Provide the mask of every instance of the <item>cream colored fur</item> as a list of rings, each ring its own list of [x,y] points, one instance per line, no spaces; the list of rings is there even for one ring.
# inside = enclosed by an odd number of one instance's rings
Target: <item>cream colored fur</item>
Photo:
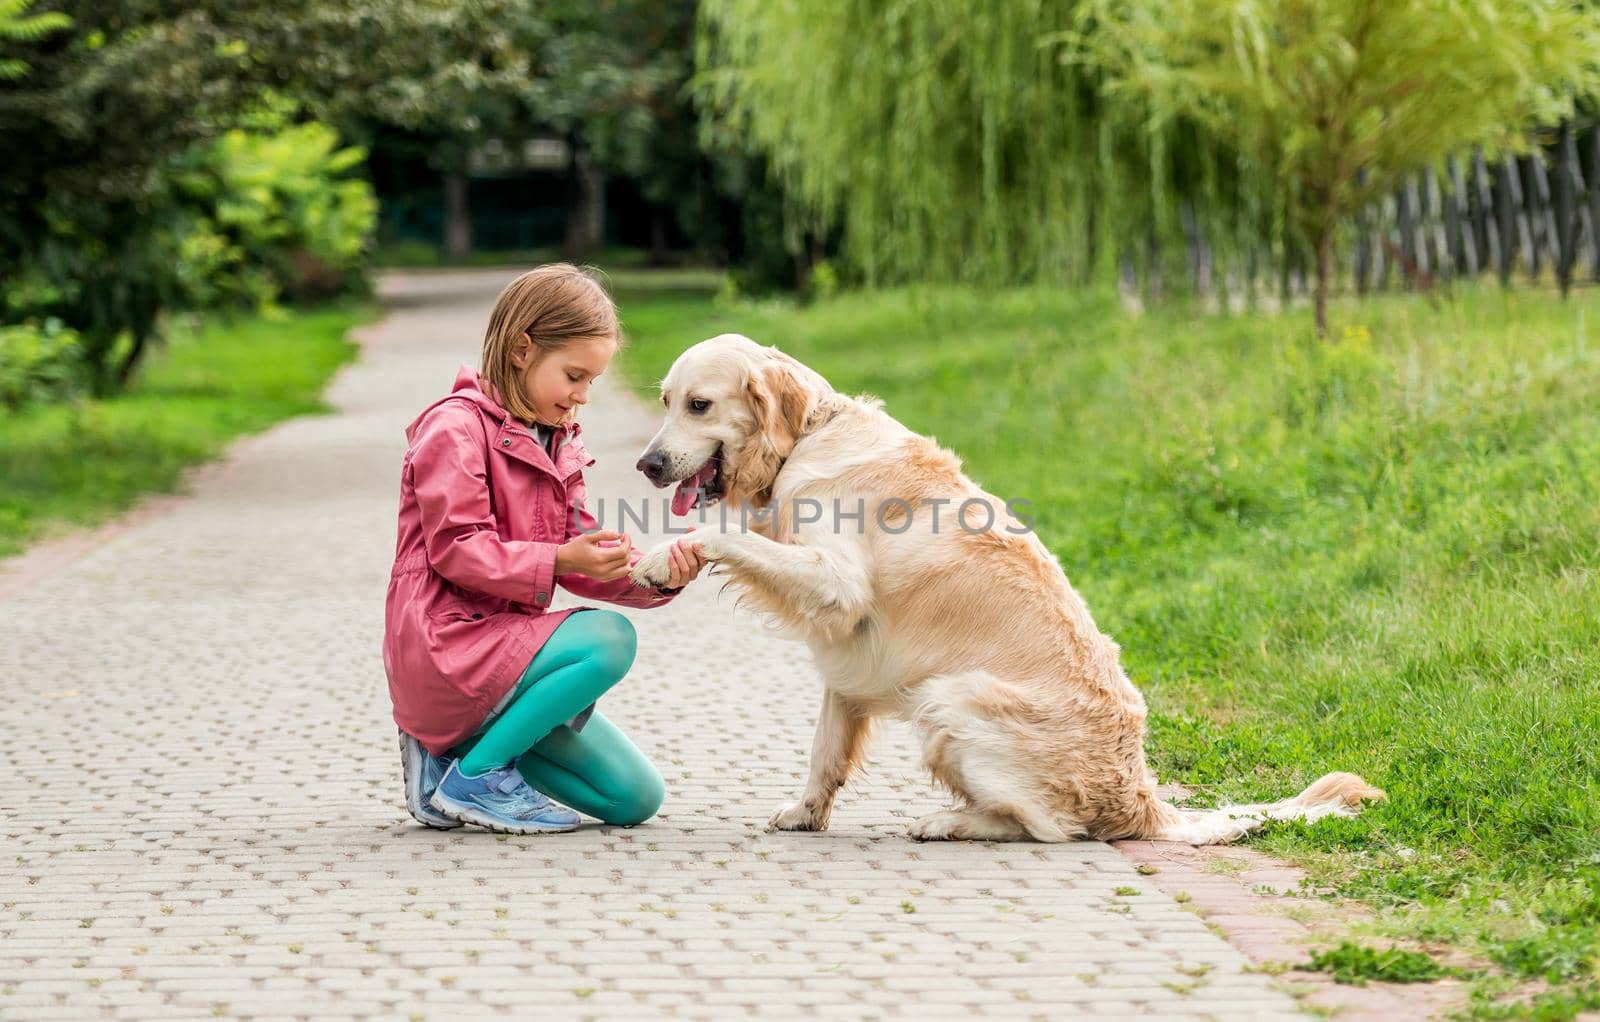
[[[806,788],[799,801],[775,812],[769,826],[786,830],[826,829],[835,798],[862,758],[874,717],[909,720],[920,736],[924,765],[960,806],[917,820],[909,832],[918,839],[1167,839],[1198,844],[1232,841],[1268,820],[1353,814],[1382,793],[1352,774],[1328,774],[1295,798],[1270,804],[1187,812],[1159,800],[1143,755],[1146,705],[1119,665],[1119,647],[1099,630],[1053,554],[1002,503],[964,475],[959,458],[892,419],[873,396],[845,397],[797,360],[734,334],[696,344],[678,359],[661,385],[668,416],[647,451],[665,453],[672,479],[686,479],[722,446],[728,506],[705,511],[709,523],[689,534],[747,602],[807,642],[824,681],[824,693]],[[633,570],[636,581],[656,586],[668,580],[668,542],[649,551]],[[971,498],[994,511],[993,528],[968,533],[953,520],[956,507]],[[776,512],[764,529],[740,531],[739,508]],[[802,497],[821,503],[823,522],[802,525],[795,512]],[[895,497],[912,505],[909,528],[899,510],[879,521],[873,510]],[[865,521],[834,527],[834,500],[848,513],[864,501]],[[947,498],[937,531],[925,499]],[[966,521],[975,528],[985,521],[971,504]]]

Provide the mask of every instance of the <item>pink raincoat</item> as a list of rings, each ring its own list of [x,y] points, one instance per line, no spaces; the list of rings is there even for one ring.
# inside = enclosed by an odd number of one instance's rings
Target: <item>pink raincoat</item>
[[[397,724],[437,755],[470,736],[518,679],[530,661],[572,609],[549,611],[556,584],[581,597],[638,608],[667,604],[677,592],[636,586],[627,576],[606,583],[577,573],[554,575],[557,545],[597,526],[584,505],[583,469],[594,462],[580,442],[578,423],[555,429],[553,461],[529,430],[490,396],[475,370],[463,364],[451,394],[428,407],[406,429],[409,446],[403,465],[396,557],[388,589],[383,654]],[[643,552],[635,548],[630,558],[635,564]]]

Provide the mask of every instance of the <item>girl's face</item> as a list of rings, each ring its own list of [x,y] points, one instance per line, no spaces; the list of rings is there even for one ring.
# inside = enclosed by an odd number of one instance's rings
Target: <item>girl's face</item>
[[[615,340],[601,337],[575,341],[558,351],[546,354],[524,337],[512,351],[512,362],[525,397],[535,411],[537,422],[548,426],[562,425],[574,421],[578,409],[588,401],[590,386],[606,369],[616,350]]]

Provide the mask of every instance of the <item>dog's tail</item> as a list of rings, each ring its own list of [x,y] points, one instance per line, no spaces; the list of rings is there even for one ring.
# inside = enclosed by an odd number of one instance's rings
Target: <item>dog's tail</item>
[[[1267,820],[1304,820],[1311,822],[1330,816],[1352,817],[1358,814],[1365,800],[1387,798],[1383,791],[1370,785],[1361,777],[1352,773],[1334,772],[1325,775],[1294,798],[1273,803],[1221,807],[1210,810],[1184,810],[1161,801],[1151,791],[1148,796],[1150,810],[1144,836],[1148,839],[1176,841],[1197,845],[1230,843],[1257,829]]]

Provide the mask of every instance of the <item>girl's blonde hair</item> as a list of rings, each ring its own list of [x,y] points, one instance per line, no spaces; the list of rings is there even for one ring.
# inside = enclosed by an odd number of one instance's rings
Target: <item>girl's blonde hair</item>
[[[535,421],[534,411],[523,392],[512,358],[517,342],[525,336],[535,345],[538,360],[576,341],[605,338],[621,347],[622,339],[615,306],[603,286],[584,269],[568,263],[554,263],[537,267],[520,275],[502,291],[492,311],[484,341],[479,372],[481,379],[493,388],[494,395],[512,416],[527,423]]]

